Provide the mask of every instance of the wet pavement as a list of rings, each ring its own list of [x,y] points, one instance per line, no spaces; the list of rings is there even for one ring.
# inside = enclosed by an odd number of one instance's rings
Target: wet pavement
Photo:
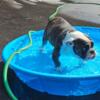
[[[2,83],[2,77],[3,63],[1,57],[1,53],[5,45],[12,40],[22,35],[27,33],[30,30],[39,30],[45,28],[46,24],[47,24],[49,15],[53,13],[58,5],[57,6],[57,2],[55,6],[54,4],[52,5],[48,3],[45,2],[45,0],[41,3],[42,2],[38,2],[35,4],[31,5],[21,1],[22,0],[16,0],[23,5],[21,9],[17,9],[10,5],[6,2],[5,4],[4,0],[2,3],[0,0],[0,63],[0,83]],[[91,2],[93,3],[91,4],[80,4],[79,5],[79,0],[75,0],[77,1],[74,5],[72,1],[68,0],[67,1],[66,7],[65,5],[63,10],[62,8],[59,13],[59,15],[64,17],[73,25],[82,25],[87,26],[87,25],[91,26],[95,26],[100,27],[100,9],[99,2]],[[9,72],[9,81],[12,87],[16,83],[23,88],[22,91],[31,91],[27,94],[31,93],[28,95],[27,99],[19,99],[22,100],[32,100],[28,98],[30,97],[32,98],[32,90],[23,84],[16,76],[14,72],[10,69]],[[3,84],[0,84],[0,100],[10,100],[7,95],[3,87]],[[95,94],[95,95],[84,97],[80,97],[82,98],[77,97],[77,100],[86,100],[90,100],[89,97],[91,98],[94,100],[100,100],[98,99],[93,99],[94,98],[100,98],[100,96],[99,94]],[[76,100],[74,97],[68,98],[70,97],[62,97],[62,99],[61,98],[56,99],[58,100],[65,100],[66,98],[69,100]],[[49,100],[50,97],[52,100],[52,97],[47,96],[47,94],[46,93],[44,97],[47,98],[44,100]],[[17,91],[19,94],[20,95],[21,95],[20,88],[21,87],[19,87]],[[35,100],[41,100],[40,98],[45,94],[40,94],[42,95],[37,99]],[[23,96],[25,96],[27,93],[28,92],[24,92]],[[82,3],[90,3],[88,2],[84,2],[87,0],[83,0],[85,1]],[[97,5],[93,4],[94,3],[98,3]],[[56,100],[54,97],[53,96],[53,100]],[[62,0],[62,1],[66,1],[67,0]],[[14,80],[12,83],[12,79]],[[98,0],[96,1],[100,1],[100,0]],[[57,0],[59,1],[61,0]],[[76,4],[77,2],[78,4]],[[35,97],[33,99],[34,99]]]

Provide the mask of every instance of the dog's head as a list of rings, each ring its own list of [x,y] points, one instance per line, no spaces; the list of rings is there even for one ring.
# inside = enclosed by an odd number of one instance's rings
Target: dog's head
[[[90,42],[88,42],[79,38],[79,39],[74,40],[73,43],[73,49],[74,53],[83,59],[89,60],[87,59],[93,59],[94,58],[96,54],[94,49],[93,48],[94,44],[90,39]]]
[[[66,43],[70,45],[72,48],[74,53],[81,58],[85,60],[87,60],[95,58],[96,54],[94,48],[93,50],[94,45],[93,41],[88,37],[82,34],[81,35],[76,33],[79,33],[77,32],[75,33],[73,34],[75,35],[69,35],[72,37],[70,38],[67,36],[67,38],[65,38]],[[69,40],[67,39],[69,38]]]

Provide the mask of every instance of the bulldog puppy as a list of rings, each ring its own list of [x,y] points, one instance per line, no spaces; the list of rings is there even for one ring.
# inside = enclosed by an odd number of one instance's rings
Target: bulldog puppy
[[[55,17],[55,18],[49,21],[45,29],[44,36],[43,34],[42,48],[47,42],[48,40],[54,47],[53,53],[52,54],[52,58],[55,65],[56,69],[60,69],[61,64],[59,60],[59,56],[62,54],[60,52],[64,45],[65,46],[67,47],[69,44],[70,49],[71,47],[73,51],[75,55],[76,55],[82,59],[85,60],[93,59],[94,58],[96,54],[94,48],[93,50],[93,45],[94,45],[93,41],[83,33],[73,28],[64,18],[60,17]],[[66,55],[67,57],[67,54]]]

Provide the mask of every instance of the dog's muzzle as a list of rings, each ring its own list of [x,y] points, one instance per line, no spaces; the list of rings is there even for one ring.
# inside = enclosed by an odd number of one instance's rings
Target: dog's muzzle
[[[94,59],[96,55],[96,54],[95,50],[91,48],[87,53],[87,55],[86,59]]]

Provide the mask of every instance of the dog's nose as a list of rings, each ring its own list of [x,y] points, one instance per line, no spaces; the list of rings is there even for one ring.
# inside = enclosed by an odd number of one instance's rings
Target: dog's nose
[[[96,52],[94,50],[90,50],[90,54],[94,54]]]
[[[95,58],[96,54],[94,50],[90,50],[90,57],[91,59]]]

